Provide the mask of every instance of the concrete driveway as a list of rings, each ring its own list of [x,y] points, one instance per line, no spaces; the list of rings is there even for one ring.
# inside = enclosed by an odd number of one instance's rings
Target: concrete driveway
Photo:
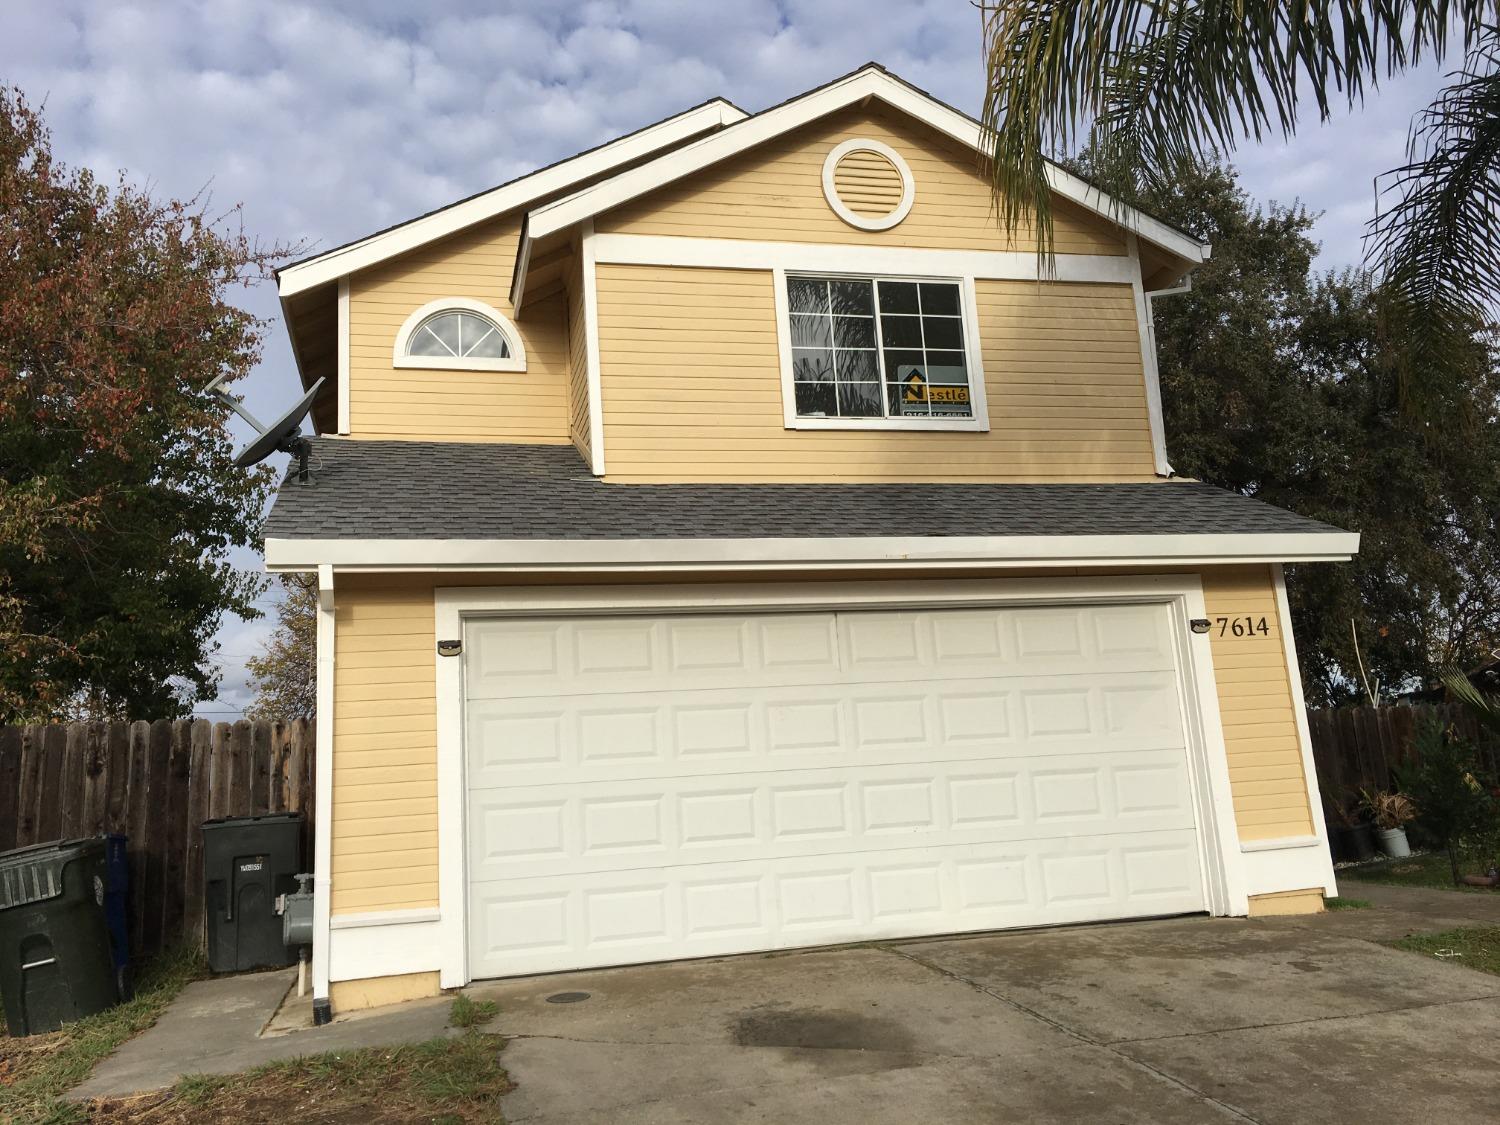
[[[470,993],[499,1001],[501,1014],[491,1029],[511,1037],[504,1059],[519,1088],[504,1103],[508,1121],[650,1123],[757,1122],[878,1125],[919,1122],[1341,1122],[1419,1117],[1447,1122],[1494,1121],[1495,1043],[1500,1040],[1500,978],[1375,944],[1404,933],[1500,920],[1500,897],[1359,887],[1378,908],[1297,919],[1235,920],[1193,918],[981,936],[566,974],[474,986]],[[582,1003],[549,1003],[547,996],[587,990]]]

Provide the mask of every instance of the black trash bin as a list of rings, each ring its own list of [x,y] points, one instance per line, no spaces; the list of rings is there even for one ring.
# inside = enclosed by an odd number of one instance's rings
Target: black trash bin
[[[293,964],[298,954],[283,944],[282,920],[275,910],[277,896],[298,890],[297,873],[305,871],[302,847],[303,815],[290,813],[211,820],[203,824],[207,955],[210,968],[216,973]]]
[[[21,1036],[56,1030],[67,1022],[105,1009],[119,1002],[125,951],[113,949],[105,905],[112,878],[108,856],[114,844],[105,836],[35,845],[0,855],[0,991],[10,1034]]]

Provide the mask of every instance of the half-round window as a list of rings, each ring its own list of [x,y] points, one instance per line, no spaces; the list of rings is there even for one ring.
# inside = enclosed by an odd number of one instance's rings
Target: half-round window
[[[417,356],[468,358],[466,357],[509,358],[510,351],[506,338],[498,325],[478,314],[459,311],[446,311],[427,318],[414,332],[408,346],[409,354]]]
[[[393,359],[395,366],[461,370],[513,371],[525,370],[525,359],[520,337],[513,324],[492,307],[468,298],[453,298],[431,302],[409,315],[398,334]]]

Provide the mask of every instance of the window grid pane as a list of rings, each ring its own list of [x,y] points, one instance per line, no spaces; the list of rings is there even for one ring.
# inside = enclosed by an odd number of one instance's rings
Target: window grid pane
[[[962,303],[957,283],[895,279],[794,276],[787,279],[794,359],[793,372],[797,414],[812,417],[972,417],[962,325]]]

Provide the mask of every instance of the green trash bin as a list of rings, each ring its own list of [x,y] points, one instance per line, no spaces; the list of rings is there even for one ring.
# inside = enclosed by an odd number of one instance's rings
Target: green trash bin
[[[106,839],[100,837],[52,842],[0,854],[0,994],[10,1035],[23,1036],[56,1030],[65,1023],[108,1008],[120,999],[104,904],[108,879]]]

